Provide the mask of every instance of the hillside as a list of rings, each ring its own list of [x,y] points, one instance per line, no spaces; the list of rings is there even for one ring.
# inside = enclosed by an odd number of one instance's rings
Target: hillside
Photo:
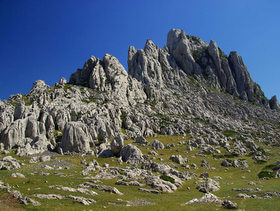
[[[67,80],[63,78],[53,86],[46,85],[42,80],[37,80],[27,95],[16,94],[4,101],[0,101],[0,149],[2,153],[0,159],[0,186],[1,191],[0,202],[10,197],[6,192],[18,200],[6,204],[12,208],[30,208],[34,206],[41,208],[53,208],[59,205],[63,209],[68,209],[73,206],[80,210],[87,206],[96,209],[133,206],[137,209],[187,209],[205,209],[206,203],[209,209],[237,207],[247,209],[265,209],[276,210],[280,208],[279,157],[280,119],[279,104],[275,96],[268,100],[258,84],[253,81],[241,57],[237,52],[232,52],[227,56],[214,41],[207,43],[197,37],[188,35],[183,30],[173,29],[168,33],[166,46],[161,49],[148,39],[143,49],[137,50],[132,46],[128,49],[128,68],[127,72],[115,56],[107,54],[101,59],[92,57]],[[195,197],[202,198],[202,199],[186,203]],[[26,206],[17,205],[18,201]]]

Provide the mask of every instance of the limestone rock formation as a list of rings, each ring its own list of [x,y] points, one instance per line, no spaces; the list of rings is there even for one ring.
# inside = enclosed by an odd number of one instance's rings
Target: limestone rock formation
[[[8,100],[0,101],[0,150],[9,150],[16,148],[17,154],[21,156],[37,154],[47,150],[59,152],[88,152],[93,153],[92,148],[98,155],[115,156],[121,156],[125,162],[139,163],[143,161],[143,156],[135,145],[128,145],[124,147],[122,141],[115,139],[120,134],[125,134],[124,139],[130,138],[136,140],[137,144],[144,146],[151,144],[144,138],[159,135],[174,135],[199,137],[195,140],[189,140],[188,149],[195,147],[200,148],[200,153],[220,153],[216,146],[221,146],[234,155],[256,153],[259,149],[253,144],[247,143],[248,147],[242,144],[248,135],[260,133],[256,141],[264,142],[262,137],[269,137],[268,141],[272,143],[277,142],[280,136],[275,130],[280,118],[279,105],[275,95],[271,100],[266,99],[260,87],[252,79],[241,57],[234,51],[226,56],[215,41],[205,42],[197,37],[186,34],[183,30],[173,29],[167,34],[167,45],[161,48],[148,39],[143,49],[136,50],[132,45],[128,51],[128,68],[127,72],[114,55],[106,54],[101,60],[93,56],[86,61],[83,67],[70,76],[69,82],[63,78],[52,86],[47,86],[43,80],[36,81],[28,94],[24,95],[19,94],[11,96]],[[229,146],[230,135],[239,134],[233,150]],[[165,148],[163,144],[154,142],[151,147],[158,150]],[[135,160],[130,154],[137,155]]]
[[[61,147],[65,152],[68,151],[73,152],[71,151],[78,152],[86,152],[90,151],[90,147],[91,137],[86,126],[83,123],[79,122],[71,122],[67,123],[63,131],[63,134],[61,143]]]
[[[131,144],[127,144],[120,152],[120,156],[121,156],[123,161],[132,164],[138,164],[142,162],[143,160],[143,156],[141,150],[139,149],[135,146]]]
[[[111,145],[111,150],[115,155],[119,155],[121,151],[121,150],[124,146],[124,141],[123,139],[120,135],[116,137],[112,140]]]

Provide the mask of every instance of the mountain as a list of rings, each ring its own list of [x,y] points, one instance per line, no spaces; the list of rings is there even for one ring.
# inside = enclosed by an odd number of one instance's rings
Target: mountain
[[[94,208],[110,206],[144,206],[171,209],[179,203],[193,196],[201,197],[198,191],[205,193],[202,198],[191,200],[183,205],[197,210],[196,204],[205,203],[218,204],[226,208],[235,208],[240,205],[228,200],[234,198],[233,194],[237,191],[247,193],[239,193],[236,198],[245,198],[272,199],[260,204],[270,210],[279,204],[280,189],[267,179],[275,178],[275,185],[280,176],[279,151],[280,129],[280,119],[279,104],[275,95],[268,101],[259,85],[252,80],[246,67],[237,52],[231,52],[228,57],[213,40],[208,44],[197,37],[188,35],[183,30],[173,29],[167,35],[167,45],[161,49],[148,39],[143,49],[136,50],[132,45],[128,51],[128,72],[114,56],[107,54],[101,59],[92,56],[84,65],[70,76],[69,82],[64,78],[52,86],[47,85],[41,80],[36,81],[27,95],[12,95],[8,100],[0,101],[0,182],[0,189],[9,193],[19,202],[31,207],[52,208],[56,207],[55,203],[47,204],[46,200],[60,199],[62,209],[70,209],[65,198]],[[78,192],[77,196],[70,195],[48,194],[55,189],[59,191]],[[151,195],[165,192],[172,193],[177,190],[179,195],[158,195],[154,199]],[[250,208],[251,204],[242,201],[241,208]],[[130,186],[119,190],[111,186],[113,181],[116,186]],[[257,186],[256,190],[249,188],[238,188],[245,185]],[[84,194],[97,197],[97,202],[91,198],[84,198]],[[222,189],[218,197],[211,193]],[[122,197],[123,193],[126,198],[113,198],[112,194]],[[9,178],[10,171],[18,179]],[[39,202],[29,197],[35,191],[31,197],[37,197]],[[78,209],[85,209],[76,205],[70,204]],[[13,209],[12,204],[7,204],[8,208]],[[81,184],[81,178],[88,181]],[[224,191],[231,196],[223,196]],[[197,190],[187,193],[192,188]],[[102,192],[110,192],[110,196]]]
[[[167,35],[167,44],[162,50],[149,39],[143,49],[136,50],[132,45],[128,51],[128,72],[113,55],[106,54],[101,60],[92,56],[83,67],[72,74],[68,83],[63,79],[51,87],[47,85],[42,81],[36,81],[30,92],[26,95],[13,95],[6,101],[0,101],[0,120],[1,142],[2,148],[8,149],[17,148],[20,153],[29,147],[34,148],[34,152],[48,149],[62,152],[85,152],[90,151],[90,147],[102,143],[107,143],[109,139],[125,132],[126,136],[131,138],[156,136],[157,134],[176,135],[204,136],[216,139],[225,139],[224,131],[234,131],[245,137],[258,135],[255,140],[261,141],[262,137],[270,137],[270,141],[277,141],[280,135],[275,132],[275,123],[279,123],[279,105],[275,95],[271,100],[266,99],[259,85],[253,82],[247,69],[237,52],[231,52],[229,56],[225,55],[212,39],[209,44],[196,37],[187,35],[183,30],[173,29]],[[37,142],[45,143],[37,149]],[[51,144],[46,144],[46,140],[51,140]],[[266,122],[265,127],[262,121]]]

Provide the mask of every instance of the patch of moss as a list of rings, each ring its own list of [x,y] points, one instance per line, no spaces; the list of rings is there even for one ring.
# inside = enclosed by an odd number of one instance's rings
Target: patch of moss
[[[65,84],[63,88],[65,92],[74,85],[70,84]]]
[[[237,132],[230,130],[225,130],[227,131],[223,131],[223,134],[228,137],[235,137],[237,134]]]
[[[168,104],[165,102],[163,102],[163,108],[167,109],[168,108],[169,108]]]
[[[219,48],[218,47],[219,53],[221,58],[227,58],[228,56]]]
[[[87,104],[93,102],[97,102],[98,100],[98,98],[93,97],[89,97],[87,98],[82,100],[82,102],[87,103]]]
[[[263,171],[265,170],[261,171],[258,175],[258,176],[260,179],[265,178],[271,178],[275,177],[275,173],[272,171]]]
[[[173,185],[175,182],[175,180],[173,178],[166,175],[161,175],[160,178],[161,179],[165,181],[171,182]]]

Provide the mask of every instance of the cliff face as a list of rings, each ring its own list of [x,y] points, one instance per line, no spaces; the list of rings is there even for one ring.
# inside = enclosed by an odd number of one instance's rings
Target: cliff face
[[[108,144],[108,139],[122,134],[126,137],[136,138],[143,136],[154,136],[158,134],[175,135],[188,135],[192,137],[201,136],[224,143],[228,141],[223,131],[234,131],[240,135],[240,139],[248,138],[263,141],[265,136],[271,142],[277,142],[279,135],[278,131],[279,111],[279,105],[275,96],[270,100],[266,99],[261,89],[251,78],[249,73],[240,56],[235,52],[231,52],[229,56],[225,55],[213,40],[209,45],[199,38],[186,35],[183,30],[172,29],[168,34],[166,46],[162,49],[155,45],[151,40],[147,40],[144,49],[136,50],[133,46],[129,47],[128,56],[128,72],[113,55],[106,54],[102,60],[92,57],[85,63],[84,67],[72,74],[68,84],[65,79],[51,87],[47,85],[42,81],[36,81],[33,87],[28,95],[13,95],[6,101],[0,101],[0,134],[1,147],[6,149],[17,148],[19,154],[33,154],[47,150],[54,150],[62,153],[67,151],[84,152],[91,151],[91,147],[101,143]]]
[[[169,85],[178,85],[176,80],[184,80],[186,77],[194,75],[201,78],[203,82],[220,91],[225,91],[234,96],[236,96],[243,100],[269,107],[274,108],[265,97],[260,87],[252,80],[248,71],[241,58],[237,52],[231,52],[229,56],[225,55],[215,42],[211,40],[209,45],[197,37],[186,35],[183,30],[173,29],[168,33],[167,44],[163,49],[158,48],[151,40],[147,40],[144,49],[136,50],[132,45],[129,49],[128,56],[128,75],[117,59],[109,55],[105,55],[102,62],[98,59],[92,58],[85,64],[84,68],[71,75],[70,80],[70,84],[82,85],[102,91],[106,90],[106,81],[110,83],[110,88],[116,90],[121,89],[124,93],[129,85],[128,78],[137,79],[143,86],[147,86],[149,90],[156,93],[161,93],[160,88],[173,88]],[[154,95],[150,96],[146,91],[147,97],[155,97]],[[181,89],[187,86],[183,83]]]

